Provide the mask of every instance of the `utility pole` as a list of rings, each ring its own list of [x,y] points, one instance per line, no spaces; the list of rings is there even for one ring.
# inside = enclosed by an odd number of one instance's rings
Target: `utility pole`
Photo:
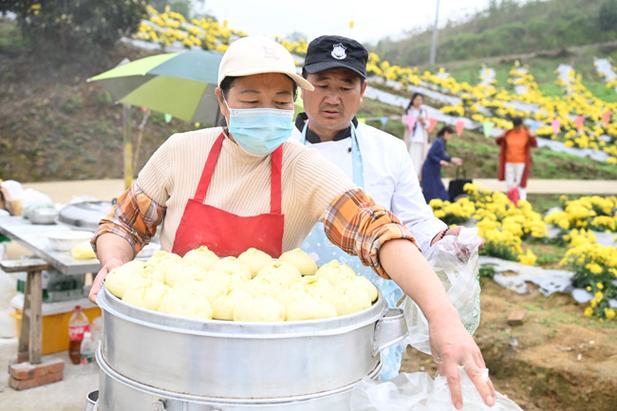
[[[431,67],[434,67],[436,62],[437,43],[438,25],[438,21],[440,5],[440,0],[436,0],[436,7],[435,18],[432,35],[432,41],[430,53],[430,59],[429,63]]]

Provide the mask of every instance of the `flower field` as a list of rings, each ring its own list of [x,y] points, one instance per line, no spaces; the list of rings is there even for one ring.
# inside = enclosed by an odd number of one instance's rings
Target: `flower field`
[[[617,299],[617,248],[600,244],[590,229],[617,234],[617,197],[586,196],[571,200],[562,197],[563,211],[556,211],[544,216],[533,210],[531,203],[521,200],[516,207],[503,193],[482,189],[473,184],[466,184],[465,189],[468,196],[453,202],[438,200],[431,200],[430,204],[436,216],[449,224],[475,225],[484,241],[483,254],[529,265],[536,265],[537,257],[528,245],[537,242],[552,242],[564,244],[566,249],[559,265],[574,272],[573,286],[594,293],[594,298],[585,309],[584,314],[612,320],[615,316],[615,307],[610,306],[609,299]],[[554,238],[549,238],[549,230],[551,226],[558,228],[558,235]]]
[[[521,116],[535,121],[537,125],[536,134],[540,137],[564,142],[566,146],[603,151],[609,156],[607,162],[617,165],[617,103],[608,103],[594,96],[584,85],[581,76],[571,69],[561,78],[556,72],[557,84],[563,89],[563,96],[546,96],[540,90],[534,78],[525,67],[516,64],[509,73],[508,88],[497,88],[494,81],[483,81],[476,85],[458,81],[441,68],[435,73],[428,71],[421,72],[415,67],[402,67],[381,59],[376,53],[370,53],[367,70],[377,81],[394,81],[404,85],[420,85],[461,99],[461,103],[441,106],[441,111],[450,115],[469,118],[477,122],[504,129],[511,128],[511,116]],[[229,27],[227,21],[220,22],[205,18],[188,20],[182,15],[167,8],[162,14],[152,7],[148,7],[149,18],[141,23],[136,39],[157,43],[164,47],[179,45],[189,48],[198,47],[208,50],[224,52],[230,42],[247,34]],[[295,42],[279,39],[282,45],[295,54],[301,56],[305,54],[307,46],[305,41]]]

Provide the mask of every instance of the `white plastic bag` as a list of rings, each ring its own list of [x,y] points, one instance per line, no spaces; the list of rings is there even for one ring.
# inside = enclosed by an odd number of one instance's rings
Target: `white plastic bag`
[[[439,376],[434,380],[425,372],[417,372],[415,373],[402,373],[393,379],[385,382],[379,382],[366,378],[353,390],[351,398],[350,409],[354,411],[455,411],[456,409],[452,403],[446,377]],[[464,411],[522,411],[520,407],[511,400],[501,394],[496,393],[496,401],[494,406],[490,407],[485,404],[477,390],[463,368],[459,366],[459,373]],[[484,377],[488,379],[488,369],[483,369]]]
[[[480,323],[480,288],[478,275],[479,271],[479,260],[478,251],[482,241],[477,234],[477,229],[462,227],[458,236],[446,236],[432,247],[428,254],[427,259],[444,285],[449,299],[457,310],[463,324],[469,333],[473,335]],[[413,300],[406,296],[400,304],[404,311],[409,331],[406,343],[427,354],[431,354],[428,325],[426,318]]]

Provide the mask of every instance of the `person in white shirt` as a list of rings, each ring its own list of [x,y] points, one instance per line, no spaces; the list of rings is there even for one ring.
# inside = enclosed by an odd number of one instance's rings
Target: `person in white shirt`
[[[371,196],[399,218],[413,233],[423,253],[427,252],[433,243],[447,235],[458,235],[459,228],[448,229],[447,225],[435,217],[424,198],[409,155],[403,141],[387,133],[365,124],[359,124],[355,116],[361,104],[366,86],[366,65],[368,53],[362,45],[354,40],[338,36],[321,36],[309,44],[302,75],[314,85],[315,91],[302,93],[305,112],[297,116],[293,138],[316,149],[325,157],[337,165]],[[378,277],[373,271],[362,265],[358,258],[339,252],[337,248],[330,245],[321,228],[318,224],[309,235],[302,246],[321,264],[336,259],[351,265],[355,271],[365,276],[378,286],[391,307],[395,307],[403,294],[400,288],[392,281]],[[388,379],[398,374],[403,354],[403,346],[395,346],[382,355],[383,367],[380,379]]]
[[[426,110],[423,106],[423,97],[420,93],[415,93],[410,100],[408,105],[402,118],[406,130],[404,140],[407,145],[412,161],[417,176],[421,176],[421,170],[427,154],[429,146],[428,141],[428,114]]]

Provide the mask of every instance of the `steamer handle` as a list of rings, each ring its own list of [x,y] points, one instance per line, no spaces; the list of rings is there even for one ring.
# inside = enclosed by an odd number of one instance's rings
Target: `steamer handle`
[[[159,399],[153,403],[153,410],[156,411],[166,411],[166,404],[165,400],[161,399]]]
[[[382,351],[386,348],[399,342],[405,339],[408,334],[408,329],[403,310],[400,308],[392,308],[387,310],[383,317],[376,322],[373,341],[373,356],[377,356]]]

